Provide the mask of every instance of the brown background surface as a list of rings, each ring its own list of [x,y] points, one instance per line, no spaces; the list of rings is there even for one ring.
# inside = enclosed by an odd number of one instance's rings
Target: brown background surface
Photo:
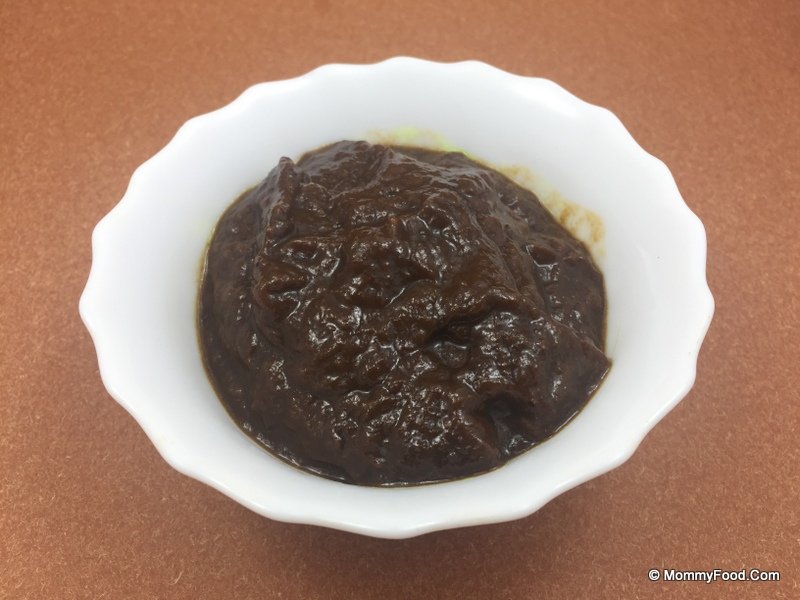
[[[800,597],[798,338],[800,186],[800,6],[799,2],[595,2],[409,2],[217,3],[152,1],[0,2],[0,573],[0,598],[503,598]],[[328,62],[371,62],[400,54],[447,61],[476,58],[513,72],[552,78],[580,97],[612,109],[645,148],[668,163],[687,202],[706,224],[709,241],[708,275],[718,310],[700,357],[697,385],[621,468],[564,494],[526,520],[439,533],[404,541],[386,541],[263,519],[212,490],[169,469],[133,420],[106,393],[99,378],[94,348],[78,317],[77,303],[89,269],[92,226],[121,198],[133,169],[163,146],[186,119],[225,104],[254,82],[291,77]],[[646,574],[651,567],[779,569],[781,583],[650,583]]]

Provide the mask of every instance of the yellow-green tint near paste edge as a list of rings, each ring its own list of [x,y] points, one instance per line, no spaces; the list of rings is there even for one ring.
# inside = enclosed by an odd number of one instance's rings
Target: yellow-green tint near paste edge
[[[376,129],[368,131],[365,137],[366,141],[387,145],[412,146],[447,152],[459,152],[470,158],[502,173],[519,185],[535,193],[540,201],[564,228],[585,245],[596,262],[601,263],[605,255],[604,239],[605,235],[605,228],[602,220],[598,214],[564,197],[541,177],[535,174],[529,167],[518,165],[496,165],[454,144],[437,132],[410,126],[404,126],[386,130]]]

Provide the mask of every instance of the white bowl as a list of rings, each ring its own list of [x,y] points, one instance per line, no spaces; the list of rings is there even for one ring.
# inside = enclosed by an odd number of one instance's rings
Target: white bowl
[[[666,165],[640,148],[613,113],[580,100],[548,80],[515,76],[478,62],[443,64],[397,57],[374,65],[327,65],[296,79],[255,85],[223,109],[189,120],[163,150],[136,169],[123,200],[94,228],[92,269],[80,303],[80,313],[95,342],[103,382],[111,395],[137,420],[163,457],[179,471],[208,484],[260,514],[283,521],[316,524],[374,536],[401,538],[441,529],[509,520],[530,514],[557,495],[624,462],[646,434],[691,389],[695,376],[697,354],[713,313],[713,301],[705,279],[706,243],[703,225],[686,206]],[[205,247],[219,214],[245,189],[258,183],[283,155],[298,158],[303,152],[340,139],[389,138],[431,145],[453,144],[494,165],[518,165],[536,191],[552,200],[552,190],[599,216],[606,234],[591,247],[605,277],[608,298],[607,353],[614,363],[606,380],[584,410],[557,435],[493,472],[459,481],[405,488],[374,488],[342,484],[297,470],[259,448],[228,417],[207,379],[198,349],[196,322],[198,279]]]

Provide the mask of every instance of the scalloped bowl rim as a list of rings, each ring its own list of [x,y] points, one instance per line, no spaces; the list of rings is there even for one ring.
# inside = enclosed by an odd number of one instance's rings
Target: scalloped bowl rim
[[[112,397],[135,418],[165,460],[175,469],[213,487],[256,512],[277,520],[318,525],[379,537],[402,538],[442,529],[504,521],[529,515],[556,496],[625,462],[647,434],[688,392],[694,383],[699,350],[714,312],[713,299],[705,279],[706,239],[703,225],[684,202],[666,165],[642,149],[612,112],[581,100],[549,80],[513,75],[480,62],[440,63],[400,57],[370,65],[325,65],[295,79],[253,85],[227,106],[187,121],[166,146],[135,170],[123,199],[97,224],[92,237],[92,268],[80,302],[80,314],[95,343],[102,381]],[[569,130],[564,157],[584,152],[583,145],[600,144],[580,162],[588,177],[600,182],[607,172],[626,174],[609,177],[608,186],[615,189],[631,214],[622,215],[608,197],[593,200],[607,227],[608,257],[599,260],[609,286],[609,341],[614,364],[607,380],[584,410],[554,437],[496,471],[459,481],[406,488],[366,488],[336,483],[292,469],[257,447],[224,416],[222,408],[209,406],[209,383],[197,381],[199,353],[186,352],[186,276],[171,265],[151,278],[138,272],[140,262],[155,265],[171,250],[152,208],[160,208],[177,224],[183,214],[194,254],[206,240],[218,214],[235,197],[229,191],[253,186],[257,165],[244,167],[220,188],[227,193],[199,219],[171,207],[191,192],[200,198],[214,184],[207,172],[248,144],[274,143],[291,151],[273,150],[265,154],[263,177],[270,168],[266,154],[302,153],[304,140],[260,142],[268,131],[280,140],[281,123],[297,117],[313,121],[320,110],[312,91],[326,90],[327,110],[352,121],[351,131],[368,131],[370,110],[347,107],[347,91],[357,81],[367,98],[399,98],[397,111],[411,111],[390,127],[427,114],[418,94],[434,105],[437,98],[425,96],[428,87],[464,100],[452,110],[463,118],[486,118],[485,129],[511,117],[478,113],[480,100],[508,103],[508,114],[526,115],[508,132],[509,144],[492,146],[499,161],[528,166],[524,136],[516,130],[528,128],[528,113],[543,131],[551,125]],[[588,184],[569,178],[569,161],[553,159],[544,170],[556,189],[577,190],[567,197],[592,205]],[[443,107],[429,129],[446,129],[468,149],[483,155],[469,136],[481,139],[480,127],[462,130]],[[204,397],[194,430],[182,424],[171,399],[190,407],[192,392]],[[158,295],[147,287],[169,289],[173,281],[181,281],[183,304]],[[305,149],[320,145],[346,129],[319,120],[320,142]],[[627,331],[615,311],[615,296],[638,325]],[[171,337],[149,323],[181,321]],[[648,190],[648,204],[623,197],[627,191]],[[556,156],[560,151],[560,131],[550,134]],[[120,272],[138,274],[139,281],[126,282]],[[210,433],[218,434],[225,452],[216,448]],[[411,96],[409,82],[426,84]],[[294,127],[310,141],[315,133]],[[266,117],[268,106],[283,118]],[[630,291],[630,300],[610,288]],[[203,251],[193,264],[195,279]],[[611,382],[618,368],[627,373]],[[139,367],[146,363],[154,381]],[[541,154],[540,163],[548,163],[550,154]],[[635,221],[647,235],[629,226]],[[154,347],[163,352],[156,363]],[[174,179],[167,167],[177,168]]]

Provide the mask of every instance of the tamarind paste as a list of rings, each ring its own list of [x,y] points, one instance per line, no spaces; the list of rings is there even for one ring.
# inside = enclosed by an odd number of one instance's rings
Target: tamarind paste
[[[243,430],[274,454],[299,468],[342,482],[371,485],[415,484],[455,479],[491,470],[554,434],[584,406],[610,367],[604,352],[605,308],[604,281],[585,247],[554,220],[532,192],[462,154],[343,141],[306,154],[296,163],[284,157],[260,185],[242,195],[221,217],[209,246],[199,299],[199,335],[206,368],[221,401]]]

